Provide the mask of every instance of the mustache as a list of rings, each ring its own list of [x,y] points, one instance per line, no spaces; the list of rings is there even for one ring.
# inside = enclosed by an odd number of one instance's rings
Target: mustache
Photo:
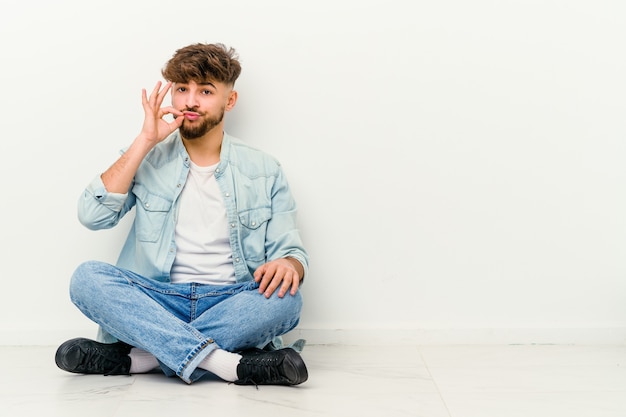
[[[198,108],[199,107],[195,107],[189,108],[190,107],[186,107],[180,111],[183,112],[191,112],[196,113],[200,115],[204,115],[204,113],[199,111]]]

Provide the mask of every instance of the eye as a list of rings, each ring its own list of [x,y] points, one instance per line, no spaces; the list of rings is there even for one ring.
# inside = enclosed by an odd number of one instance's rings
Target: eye
[[[209,95],[213,93],[210,90],[206,89],[202,91],[202,94],[207,95]]]
[[[177,90],[179,92],[185,92],[186,90],[186,88],[182,86],[180,87],[178,87]]]

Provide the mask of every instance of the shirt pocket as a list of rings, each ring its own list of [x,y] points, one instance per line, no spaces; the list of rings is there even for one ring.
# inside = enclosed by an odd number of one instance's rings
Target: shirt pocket
[[[268,223],[272,216],[271,208],[267,207],[248,209],[238,213],[240,225],[242,243],[242,247],[246,260],[258,262],[264,262],[266,257],[265,244],[267,228]]]
[[[173,203],[168,199],[150,192],[146,187],[140,184],[135,184],[133,191],[137,198],[136,209],[137,211],[135,221],[135,232],[138,240],[146,242],[156,242],[161,236],[170,211]]]

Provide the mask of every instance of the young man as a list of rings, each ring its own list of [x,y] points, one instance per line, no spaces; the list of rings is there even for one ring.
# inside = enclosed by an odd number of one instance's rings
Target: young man
[[[78,202],[79,221],[90,229],[113,228],[134,206],[135,220],[115,266],[94,260],[80,265],[72,276],[69,293],[74,304],[100,327],[98,341],[81,338],[70,339],[59,347],[54,358],[61,369],[76,373],[114,375],[148,372],[160,366],[166,376],[176,375],[189,384],[209,372],[236,384],[268,384],[297,385],[308,379],[307,369],[299,353],[291,348],[275,349],[274,339],[296,327],[303,302],[298,288],[308,269],[308,258],[296,225],[296,207],[281,167],[275,159],[225,134],[223,115],[234,108],[238,95],[233,86],[242,70],[235,51],[220,44],[194,44],[177,50],[161,72],[168,83],[158,83],[149,96],[143,89],[142,100],[145,117],[141,132],[111,167],[91,182]],[[171,91],[172,106],[162,107],[163,98]]]

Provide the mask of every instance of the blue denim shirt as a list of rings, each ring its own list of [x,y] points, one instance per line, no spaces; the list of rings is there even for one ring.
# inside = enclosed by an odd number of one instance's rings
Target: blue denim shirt
[[[117,265],[146,277],[165,282],[170,282],[170,271],[176,254],[175,227],[178,214],[179,198],[189,171],[189,156],[177,131],[150,151],[138,170],[127,194],[108,193],[99,175],[88,185],[78,203],[78,216],[81,223],[91,230],[106,229],[114,226],[135,206],[135,218],[126,241],[118,258]],[[252,280],[254,271],[265,262],[284,257],[293,257],[303,265],[306,277],[308,270],[308,255],[303,246],[296,223],[296,206],[280,164],[272,157],[224,133],[219,163],[214,173],[224,201],[229,225],[230,244],[237,283]]]

